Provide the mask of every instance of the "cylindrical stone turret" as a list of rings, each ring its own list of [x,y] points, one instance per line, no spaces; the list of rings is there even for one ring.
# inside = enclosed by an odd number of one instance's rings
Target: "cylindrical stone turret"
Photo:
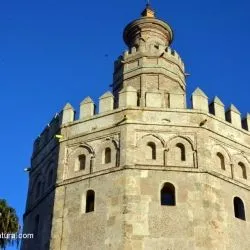
[[[182,108],[186,106],[186,92],[185,71],[184,64],[177,52],[173,50],[169,47],[173,40],[173,32],[170,26],[165,22],[155,17],[154,11],[149,4],[143,11],[140,18],[129,23],[125,28],[123,34],[123,38],[129,49],[129,50],[119,57],[115,63],[113,79],[113,93],[115,101],[115,107],[118,107],[118,100],[119,92],[126,87],[131,86],[137,91],[137,105],[143,107],[149,107],[153,106],[169,108]],[[171,96],[171,105],[170,102],[170,94]]]
[[[124,30],[123,37],[125,42],[130,49],[133,47],[140,48],[145,42],[147,46],[152,45],[159,46],[161,45],[167,47],[170,45],[173,39],[173,32],[169,25],[165,22],[159,19],[155,18],[155,14],[153,10],[150,5],[147,5],[145,10],[142,13],[142,17],[139,19],[133,21],[126,26]]]

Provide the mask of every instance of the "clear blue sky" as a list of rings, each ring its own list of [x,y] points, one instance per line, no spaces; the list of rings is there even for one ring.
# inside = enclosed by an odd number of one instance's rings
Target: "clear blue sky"
[[[77,109],[81,101],[88,95],[97,101],[99,96],[107,90],[112,82],[113,61],[126,48],[122,40],[122,31],[126,24],[139,16],[145,4],[144,0],[109,1],[55,0],[32,1],[24,0],[1,0],[0,5],[0,95],[1,167],[0,198],[4,198],[15,208],[21,220],[25,205],[28,180],[27,174],[23,172],[24,168],[30,165],[30,159],[33,141],[53,116],[57,112],[69,101]],[[157,16],[167,21],[175,31],[175,40],[172,47],[178,51],[186,64],[187,72],[191,74],[187,83],[189,96],[198,85],[211,99],[217,94],[227,106],[232,102],[244,115],[249,110],[250,80],[249,76],[250,68],[250,2],[246,0],[237,1],[219,0],[202,1],[198,0],[180,1],[153,0],[152,4],[157,12]]]

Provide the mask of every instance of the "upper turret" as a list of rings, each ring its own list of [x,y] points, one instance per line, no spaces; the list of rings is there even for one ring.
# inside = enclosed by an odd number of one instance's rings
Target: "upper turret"
[[[165,22],[156,18],[155,13],[151,6],[148,3],[146,7],[141,14],[141,18],[133,21],[126,26],[124,30],[123,37],[125,42],[129,48],[135,47],[139,48],[146,43],[147,46],[152,44],[157,46],[162,45],[168,47],[171,43],[173,39],[173,32],[169,25]]]
[[[113,82],[113,90],[115,107],[118,105],[118,96],[120,91],[124,88],[131,86],[137,90],[137,106],[144,107],[148,106],[151,99],[157,99],[160,107],[172,107],[171,103],[178,103],[177,107],[182,108],[186,107],[186,102],[185,98],[186,92],[185,73],[184,64],[176,51],[171,50],[170,45],[173,40],[173,31],[167,23],[155,17],[155,12],[148,3],[146,7],[143,11],[140,18],[129,23],[125,28],[123,34],[123,38],[129,49],[121,56],[118,59],[115,63]],[[170,100],[170,94],[175,97]]]

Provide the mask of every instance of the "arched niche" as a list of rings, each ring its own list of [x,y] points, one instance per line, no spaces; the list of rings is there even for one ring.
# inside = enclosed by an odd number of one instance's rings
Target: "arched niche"
[[[217,144],[212,147],[211,153],[209,161],[211,161],[210,167],[212,171],[215,171],[220,173],[229,177],[231,177],[231,156],[227,149],[225,148],[221,145]]]
[[[194,149],[191,141],[184,137],[178,136],[169,140],[167,144],[166,163],[167,166],[171,166],[176,167],[174,166],[183,167],[194,167]]]
[[[163,165],[163,148],[164,142],[162,138],[156,135],[149,134],[144,136],[138,140],[137,144],[136,153],[136,162],[137,164],[154,165]]]
[[[68,171],[67,176],[68,178],[73,177],[79,175],[85,175],[90,173],[91,169],[91,158],[93,157],[94,153],[93,148],[86,144],[82,144],[73,150],[69,156],[68,163]]]
[[[249,178],[250,173],[249,172],[249,163],[248,159],[244,156],[240,154],[236,154],[238,155],[233,155],[233,173],[234,179],[245,182],[247,182]]]
[[[105,140],[104,140],[97,144],[96,149],[96,159],[94,168],[94,172],[118,166],[119,160],[118,161],[119,155],[119,151],[118,144],[115,140],[109,139]]]

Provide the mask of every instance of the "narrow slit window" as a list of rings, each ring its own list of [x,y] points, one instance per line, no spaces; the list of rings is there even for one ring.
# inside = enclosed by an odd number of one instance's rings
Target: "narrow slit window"
[[[83,154],[78,156],[79,166],[79,170],[85,170],[86,166],[86,155]]]
[[[243,179],[247,179],[246,166],[241,162],[239,162],[238,165],[241,169],[242,173],[242,177]]]
[[[104,156],[104,163],[106,164],[111,163],[111,147],[110,149],[109,147],[105,149]]]
[[[145,158],[149,159],[156,160],[156,147],[155,143],[152,142],[148,142],[147,145],[147,149],[146,153],[147,151],[147,157]]]
[[[95,192],[92,190],[88,190],[86,196],[86,213],[92,212],[94,211],[95,201]]]
[[[233,202],[234,204],[234,211],[235,217],[242,220],[246,220],[245,214],[245,210],[243,201],[238,197],[235,197]]]
[[[162,189],[161,190],[161,205],[164,206],[175,206],[176,204],[175,192],[175,188],[173,184],[169,183],[165,183]]]
[[[224,156],[220,153],[218,151],[217,156],[219,160],[220,166],[220,168],[223,170],[225,170],[225,160]]]
[[[181,143],[177,143],[179,144],[176,144],[177,149],[178,147],[179,154],[178,158],[182,161],[186,161],[186,157],[185,146]]]

